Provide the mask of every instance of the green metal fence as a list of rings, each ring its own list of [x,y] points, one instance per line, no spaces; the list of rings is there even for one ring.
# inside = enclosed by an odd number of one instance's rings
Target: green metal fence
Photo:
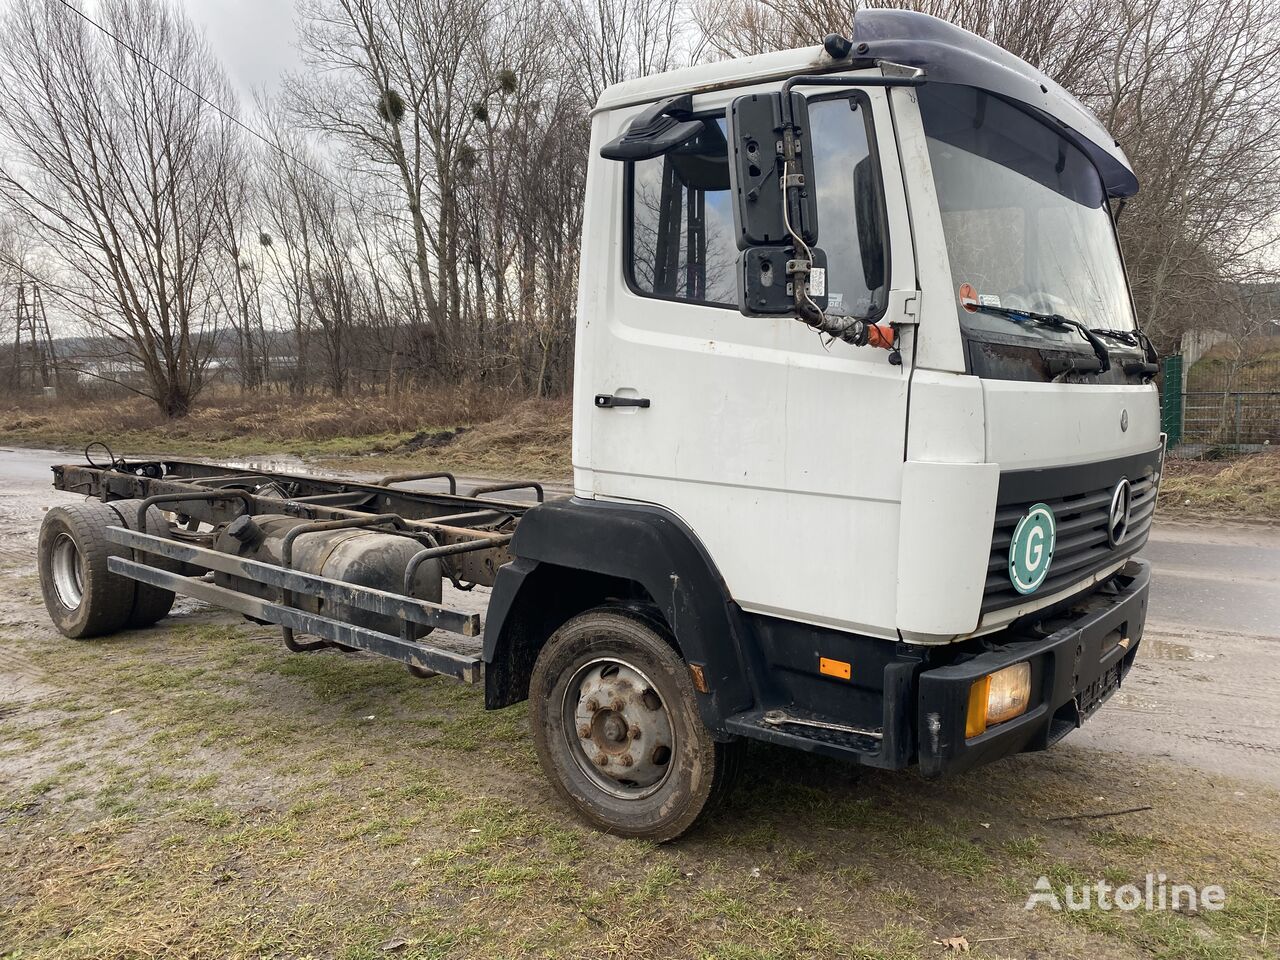
[[[1184,455],[1196,456],[1240,453],[1280,444],[1280,357],[1265,354],[1240,360],[1210,356],[1185,369],[1182,355],[1169,356],[1163,361],[1161,375],[1161,421],[1170,449],[1182,444]]]
[[[1183,407],[1182,384],[1183,360],[1182,355],[1175,355],[1164,358],[1162,366],[1161,408],[1161,417],[1162,431],[1168,436],[1167,445],[1172,448],[1181,442],[1183,433]]]

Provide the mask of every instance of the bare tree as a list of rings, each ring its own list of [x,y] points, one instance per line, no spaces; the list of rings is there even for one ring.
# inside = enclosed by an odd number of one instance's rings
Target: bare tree
[[[1218,309],[1208,309],[1222,283],[1246,278],[1263,247],[1275,241],[1280,204],[1280,23],[1269,0],[1086,0],[1072,5],[1043,0],[918,0],[906,3],[852,3],[847,0],[699,0],[696,9],[706,51],[723,56],[818,43],[827,30],[848,30],[858,7],[905,6],[947,19],[988,38],[1050,74],[1092,108],[1125,149],[1142,183],[1142,191],[1126,206],[1119,230],[1144,329],[1168,346],[1189,326],[1214,326]]]
[[[254,254],[261,236],[250,228],[250,219],[254,213],[256,185],[247,167],[248,151],[236,159],[240,165],[225,178],[213,198],[216,228],[215,241],[221,262],[215,272],[213,291],[221,308],[220,313],[233,330],[236,344],[236,370],[242,390],[257,390],[270,378],[270,354],[262,307],[262,282],[260,265]]]
[[[189,21],[162,0],[103,0],[94,13],[119,42],[98,31],[85,19],[55,0],[22,0],[11,7],[0,24],[0,137],[8,154],[0,170],[0,200],[36,229],[51,259],[73,283],[78,315],[112,340],[140,367],[143,377],[126,385],[152,399],[167,416],[184,416],[199,390],[212,341],[206,334],[213,320],[208,292],[215,253],[216,199],[233,170],[237,143],[230,120],[209,104],[233,108],[233,99],[221,68]]]
[[[288,83],[285,100],[298,123],[320,137],[365,179],[365,213],[378,218],[381,252],[365,256],[367,291],[378,315],[391,307],[404,309],[404,324],[382,324],[398,351],[407,350],[416,369],[449,379],[500,377],[544,391],[565,388],[567,375],[554,360],[572,337],[562,318],[572,315],[563,292],[564,278],[576,276],[578,223],[587,134],[584,118],[590,105],[581,91],[592,86],[584,61],[540,31],[500,31],[498,10],[490,0],[311,0],[303,7],[302,38],[309,71]],[[521,0],[502,9],[502,18],[565,28],[572,18],[556,0]],[[642,29],[627,29],[656,69],[665,66],[674,21],[663,27],[658,19]],[[405,300],[387,295],[403,288],[376,264],[400,257],[406,247],[412,254],[412,268],[396,272],[416,279]],[[555,264],[545,262],[548,250],[558,254]],[[546,344],[529,354],[530,343]],[[361,216],[361,237],[369,236]]]
[[[1215,388],[1223,392],[1219,411],[1218,438],[1220,443],[1239,444],[1248,431],[1247,415],[1258,408],[1248,409],[1245,401],[1260,399],[1239,393],[1248,366],[1264,357],[1261,347],[1265,336],[1276,328],[1276,309],[1280,301],[1280,270],[1261,265],[1249,281],[1225,284],[1218,299],[1222,306],[1216,318],[1217,327],[1225,333],[1223,376]]]
[[[467,142],[486,115],[491,99],[502,92],[503,82],[484,71],[483,34],[492,14],[487,0],[310,0],[301,7],[300,34],[310,72],[287,83],[288,102],[302,126],[329,135],[350,149],[352,162],[371,164],[373,175],[392,170],[412,233],[419,300],[425,320],[435,325],[434,339],[451,355],[436,359],[446,369],[457,364],[462,289],[458,281],[460,220],[456,200],[457,180],[472,154]]]
[[[575,74],[585,103],[594,104],[607,86],[635,77],[665,71],[674,66],[683,45],[683,5],[681,0],[564,0],[557,19],[560,32],[581,68]]]

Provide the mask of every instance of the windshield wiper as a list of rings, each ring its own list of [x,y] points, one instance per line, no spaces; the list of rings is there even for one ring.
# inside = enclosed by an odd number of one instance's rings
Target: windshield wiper
[[[1139,347],[1142,345],[1134,331],[1130,330],[1110,328],[1090,328],[1091,332],[1123,343],[1130,346]]]
[[[1056,313],[1051,314],[969,302],[964,305],[969,309],[1006,318],[1016,323],[1028,322],[1055,329],[1074,329],[1091,345],[1098,360],[1098,366],[1095,370],[1090,363],[1086,366],[1078,361],[1067,361],[1051,365],[1058,368],[1055,373],[1073,372],[1082,373],[1102,373],[1108,371],[1111,366],[1109,353],[1105,344],[1097,334],[1080,322]]]
[[[1148,383],[1159,371],[1158,354],[1149,337],[1139,329],[1091,328],[1093,333],[1109,337],[1130,346],[1143,350],[1144,360],[1125,360],[1121,366],[1127,375],[1139,375]]]

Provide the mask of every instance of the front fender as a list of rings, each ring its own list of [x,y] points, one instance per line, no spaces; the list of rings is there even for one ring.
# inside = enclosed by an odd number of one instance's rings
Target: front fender
[[[705,548],[687,526],[671,512],[656,506],[573,499],[535,506],[523,515],[510,548],[515,559],[498,572],[485,623],[483,657],[486,663],[486,707],[498,707],[527,698],[528,676],[539,649],[553,630],[577,612],[621,595],[624,587],[637,587],[663,618],[686,662],[700,666],[710,692],[697,696],[703,718],[710,729],[724,732],[723,717],[750,707],[755,701],[741,642],[747,628]]]

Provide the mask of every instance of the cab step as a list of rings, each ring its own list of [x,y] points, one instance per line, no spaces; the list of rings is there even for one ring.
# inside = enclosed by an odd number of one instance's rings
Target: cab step
[[[791,708],[759,708],[733,715],[725,723],[730,731],[750,738],[836,757],[866,761],[879,755],[882,749],[883,733],[878,729],[857,727],[829,717]]]

